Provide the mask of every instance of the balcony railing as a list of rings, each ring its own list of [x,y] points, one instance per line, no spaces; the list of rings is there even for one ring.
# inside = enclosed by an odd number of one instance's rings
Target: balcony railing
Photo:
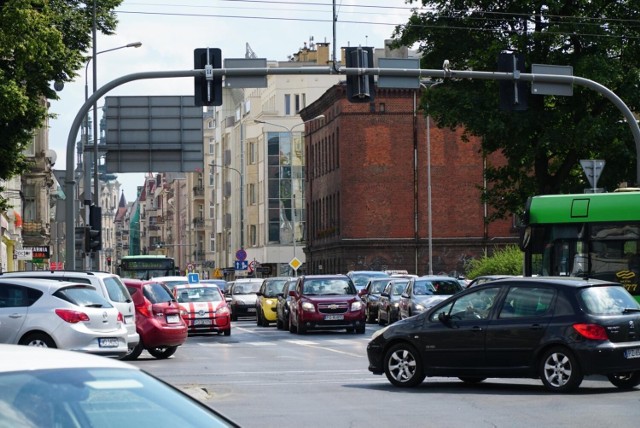
[[[193,192],[195,197],[200,197],[204,196],[204,186],[194,186],[193,188]]]
[[[193,219],[193,224],[196,229],[204,228],[205,222],[203,217],[197,217]]]

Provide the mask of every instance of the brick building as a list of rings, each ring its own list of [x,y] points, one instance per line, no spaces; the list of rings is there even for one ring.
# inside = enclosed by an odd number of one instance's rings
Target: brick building
[[[402,269],[421,275],[429,273],[429,259],[433,260],[432,273],[464,273],[467,260],[493,251],[496,246],[515,242],[516,236],[512,219],[485,224],[489,209],[480,200],[485,161],[491,163],[505,161],[498,156],[483,157],[478,139],[462,142],[460,130],[438,129],[431,121],[430,134],[432,233],[429,239],[427,136],[424,111],[416,109],[421,95],[420,90],[396,89],[377,89],[374,103],[350,103],[346,97],[346,85],[338,84],[328,90],[315,102],[299,113],[304,121],[323,114],[326,120],[307,124],[305,143],[306,169],[305,185],[306,205],[306,273],[345,273],[350,270],[371,270]],[[433,252],[429,258],[429,241]]]

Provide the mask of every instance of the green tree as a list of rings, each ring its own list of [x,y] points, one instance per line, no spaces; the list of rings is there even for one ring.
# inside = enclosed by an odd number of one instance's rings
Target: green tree
[[[447,1],[407,0],[411,4],[422,4],[404,25],[398,27],[394,35],[399,43],[410,46],[417,43],[423,55],[421,67],[439,69],[448,58],[451,70],[495,71],[500,51],[513,51],[525,54],[527,72],[531,72],[531,64],[572,65],[574,75],[594,80],[612,90],[634,111],[640,111],[640,92],[638,88],[640,69],[640,1],[601,1],[595,0],[537,1],[527,0],[505,1]],[[492,218],[502,217],[522,210],[527,197],[536,194],[579,192],[589,186],[579,164],[579,159],[603,159],[607,162],[598,186],[612,189],[624,181],[636,183],[636,152],[632,134],[621,113],[611,102],[591,89],[574,85],[572,97],[529,95],[528,111],[506,112],[499,109],[498,81],[446,79],[443,83],[427,91],[423,103],[428,99],[429,112],[441,127],[463,126],[467,135],[481,136],[483,153],[503,152],[507,159],[507,165],[489,165],[487,171],[489,189],[483,197],[496,211]]]
[[[22,152],[32,140],[34,131],[43,126],[48,113],[46,100],[59,98],[52,88],[52,82],[70,82],[76,75],[76,71],[82,68],[92,41],[93,15],[93,2],[73,0],[0,0],[0,178],[5,180],[28,169],[30,165]],[[96,4],[96,29],[104,34],[112,34],[117,24],[114,10],[123,0],[98,0]],[[0,210],[7,207],[7,201],[0,198]]]
[[[472,259],[466,267],[467,271],[467,278],[473,279],[479,276],[488,275],[523,275],[523,266],[524,260],[523,253],[516,245],[510,245],[505,247],[496,247],[492,255],[486,255],[478,259]]]

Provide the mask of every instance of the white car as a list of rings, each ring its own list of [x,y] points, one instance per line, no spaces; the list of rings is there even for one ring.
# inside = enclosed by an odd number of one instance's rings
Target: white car
[[[173,292],[173,289],[176,285],[189,284],[188,276],[165,276],[163,277],[154,277],[149,279],[155,282],[160,282],[164,284]]]
[[[0,345],[0,421],[2,427],[100,427],[137,428],[148,426],[153,427],[237,427],[238,425],[174,387],[129,364],[116,360],[60,350],[7,345]]]
[[[129,350],[133,350],[139,342],[140,338],[136,329],[134,304],[130,294],[122,282],[119,276],[106,272],[76,271],[21,271],[17,272],[5,272],[0,274],[0,278],[33,278],[48,279],[60,281],[68,281],[72,282],[92,285],[99,294],[120,311],[124,319],[124,325],[128,332],[127,339],[127,343]]]
[[[16,278],[0,278],[0,343],[67,349],[108,356],[122,357],[128,353],[127,340],[128,332],[124,325],[122,313],[96,292],[92,285],[51,280]]]

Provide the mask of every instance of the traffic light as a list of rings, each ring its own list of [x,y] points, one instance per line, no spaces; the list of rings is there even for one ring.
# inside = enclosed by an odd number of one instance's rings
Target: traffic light
[[[506,111],[523,111],[528,109],[528,99],[527,82],[518,79],[516,80],[499,80],[500,109]],[[502,72],[515,73],[525,72],[525,59],[524,54],[511,52],[500,52],[498,59],[498,71]]]
[[[86,230],[87,228],[80,226],[76,227],[75,228],[75,250],[78,251],[85,251],[86,245]]]
[[[102,249],[101,234],[101,207],[95,206],[90,206],[90,225],[85,235],[85,251],[88,252],[100,251]]]
[[[375,90],[374,75],[351,75],[347,74],[347,96],[349,101],[354,102],[371,102],[374,100]],[[347,47],[345,50],[346,68],[373,68],[373,47]]]
[[[204,69],[206,75],[194,78],[194,94],[195,98],[194,102],[196,106],[218,106],[222,105],[222,76],[214,76],[211,70],[222,68],[221,50],[218,48],[200,48],[194,50],[194,69]]]

